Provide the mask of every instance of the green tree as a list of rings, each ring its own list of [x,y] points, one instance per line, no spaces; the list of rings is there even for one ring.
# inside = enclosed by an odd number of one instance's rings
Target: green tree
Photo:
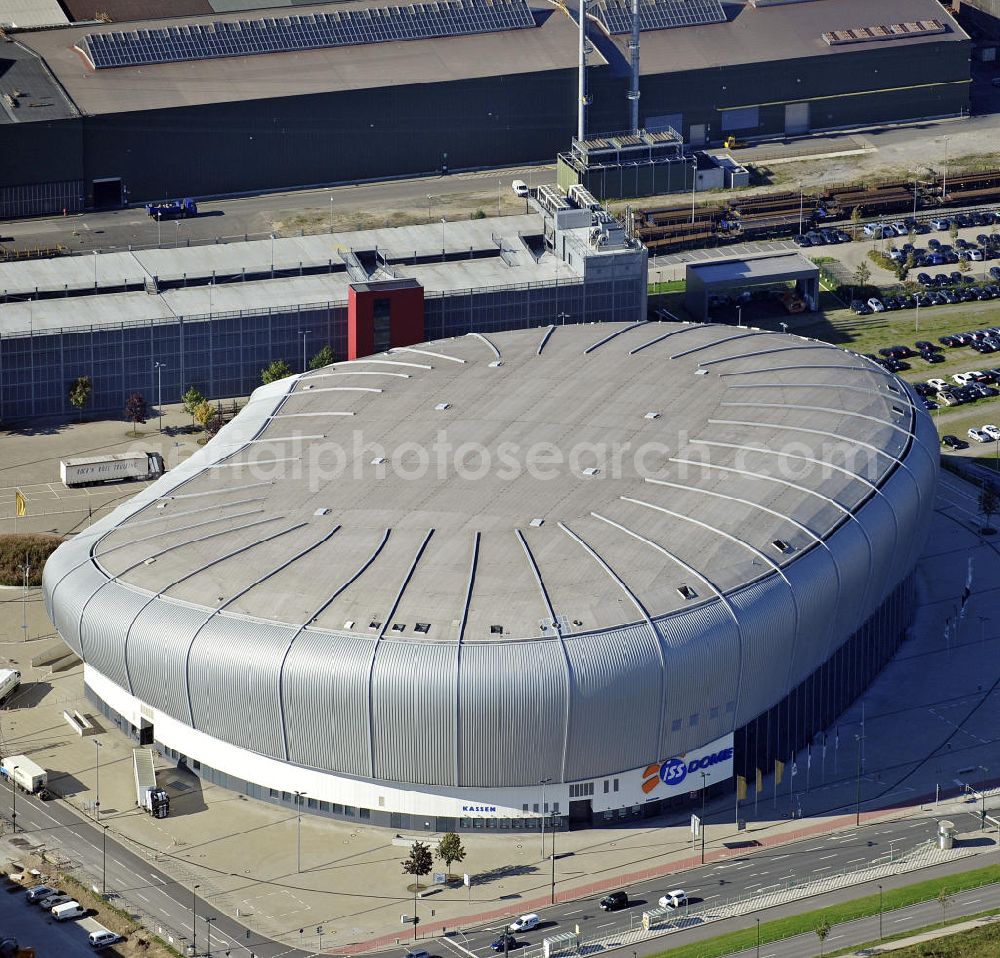
[[[825,918],[815,927],[815,932],[820,942],[820,956],[823,956],[824,945],[825,941],[828,937],[832,929],[830,924]]]
[[[963,273],[968,273],[971,269],[971,265],[970,261],[966,258],[961,258],[958,265],[959,269]]]
[[[946,920],[948,904],[950,904],[952,896],[951,892],[946,887],[942,887],[937,895],[937,899],[942,909],[942,921]]]
[[[292,375],[293,371],[285,360],[280,359],[272,361],[268,367],[261,371],[261,376],[263,384],[269,384]]]
[[[71,386],[69,392],[69,402],[78,410],[80,419],[82,418],[84,408],[89,402],[92,396],[93,389],[91,380],[89,376],[81,376],[76,379]]]
[[[951,238],[953,243],[957,239],[959,230],[957,223],[953,220],[951,220],[949,228],[949,234]]]
[[[192,413],[193,420],[203,429],[207,431],[210,421],[215,417],[216,413],[215,407],[210,403],[203,399],[195,408]]]
[[[979,510],[984,516],[986,523],[982,530],[983,534],[992,534],[996,531],[991,525],[992,516],[1000,512],[1000,491],[994,482],[987,480],[980,491],[979,498]]]
[[[185,409],[192,419],[192,424],[196,422],[195,415],[195,411],[205,400],[205,398],[196,387],[192,385],[182,396],[182,402]]]
[[[146,400],[141,393],[135,392],[130,395],[127,399],[124,412],[125,419],[133,424],[133,435],[136,435],[137,425],[146,423],[148,415],[148,408]]]
[[[309,368],[314,370],[322,368],[332,364],[335,360],[335,356],[332,349],[329,345],[325,345],[309,362]]]
[[[402,863],[403,873],[414,876],[418,887],[420,878],[430,873],[433,863],[431,851],[428,845],[419,841],[415,841],[412,846],[409,855]]]
[[[860,207],[854,207],[850,216],[852,227],[853,238],[857,240],[858,229],[860,225],[862,217],[862,212]]]
[[[445,862],[449,876],[452,863],[456,862],[460,863],[466,858],[466,852],[459,837],[456,833],[447,833],[440,839],[435,852],[437,858]]]
[[[857,284],[862,290],[866,287],[871,277],[871,271],[867,264],[863,261],[859,263],[854,272],[854,277]]]

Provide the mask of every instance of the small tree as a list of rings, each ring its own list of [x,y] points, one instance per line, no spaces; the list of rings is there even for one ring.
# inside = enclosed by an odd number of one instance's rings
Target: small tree
[[[859,263],[854,272],[854,277],[857,284],[862,290],[866,287],[871,277],[871,270],[864,261]]]
[[[182,396],[182,402],[185,409],[192,419],[192,425],[196,420],[195,414],[197,409],[205,400],[205,398],[196,387],[192,385]]]
[[[949,234],[951,238],[953,243],[958,238],[959,228],[956,222],[952,220],[949,227]]]
[[[947,909],[952,897],[951,892],[946,887],[942,887],[937,895],[937,899],[942,909],[942,920],[946,922]]]
[[[959,269],[962,273],[967,273],[971,270],[971,266],[970,261],[966,258],[961,258],[958,265]]]
[[[69,390],[69,402],[77,409],[82,420],[83,409],[90,401],[92,394],[92,383],[89,376],[81,376],[74,381]]]
[[[445,862],[447,870],[450,876],[450,869],[453,862],[462,862],[466,856],[466,852],[458,835],[454,833],[446,833],[440,840],[436,849],[436,857]]]
[[[825,918],[815,927],[815,932],[820,942],[820,956],[823,956],[824,944],[830,933],[831,929],[830,923]]]
[[[261,372],[261,376],[263,384],[269,384],[292,375],[292,370],[285,360],[280,359],[272,361],[270,365]]]
[[[992,534],[996,531],[991,525],[991,518],[1000,511],[1000,491],[994,482],[987,480],[980,491],[979,500],[979,508],[987,523],[982,530],[982,534]]]
[[[856,207],[852,210],[850,219],[851,219],[853,237],[856,241],[858,229],[862,218],[862,212],[860,207]]]
[[[418,887],[420,878],[430,873],[433,863],[431,851],[427,844],[417,841],[412,846],[409,855],[402,863],[403,873],[414,876]]]
[[[222,429],[226,422],[222,415],[216,410],[205,426],[205,430],[209,437],[213,437]]]
[[[207,431],[210,421],[215,417],[216,413],[215,407],[210,403],[203,399],[195,408],[192,413],[193,419],[203,429]]]
[[[315,370],[330,365],[336,360],[332,349],[329,345],[325,345],[309,362],[309,368]]]
[[[126,402],[124,413],[126,420],[133,424],[133,435],[136,435],[137,424],[146,424],[148,413],[148,409],[146,400],[141,393],[135,392],[130,395]]]

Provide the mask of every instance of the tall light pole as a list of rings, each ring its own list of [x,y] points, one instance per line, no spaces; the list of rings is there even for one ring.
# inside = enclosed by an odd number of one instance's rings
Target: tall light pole
[[[948,155],[948,145],[949,139],[948,135],[943,137],[945,149],[944,163],[942,185],[942,202],[946,202],[947,190]]]
[[[211,953],[212,949],[211,944],[211,935],[212,923],[217,920],[217,916],[205,916],[204,920],[207,927],[207,947],[206,954],[207,958],[211,958]]]
[[[200,884],[194,884],[192,891],[192,954],[197,955],[197,915],[196,908],[197,902],[196,891],[200,888]]]
[[[297,872],[301,874],[301,811],[302,799],[307,793],[303,791],[295,791],[296,798],[297,816]]]
[[[692,188],[691,211],[691,224],[693,225],[695,221],[695,197],[697,177],[697,157],[692,153]]]
[[[553,780],[550,778],[546,778],[539,781],[541,789],[541,856],[543,861],[545,856],[545,818],[546,814],[545,793],[545,786]]]
[[[270,269],[271,279],[274,275],[274,244],[275,236],[272,232],[270,235],[270,258],[271,264]]]
[[[498,179],[498,217],[501,216],[501,197],[502,183],[502,179]]]
[[[165,364],[156,361],[153,366],[157,373],[158,397],[157,403],[159,424],[159,432],[162,433],[162,381],[161,376],[163,368],[167,368]]]
[[[445,253],[445,240],[446,218],[441,217],[441,233],[442,255],[443,260]]]
[[[702,786],[702,805],[700,826],[701,838],[701,863],[704,864],[705,860],[705,833],[706,829],[705,816],[706,793],[707,781],[707,773],[701,770]]]
[[[330,229],[331,235],[334,231],[334,198],[332,195],[330,198]]]
[[[426,194],[427,204],[427,212],[429,222],[431,218],[431,208],[432,194]]]
[[[311,330],[299,331],[302,338],[302,348],[303,368],[303,372],[307,372],[306,338],[311,332]]]
[[[95,746],[96,760],[96,784],[95,817],[97,821],[100,821],[100,755],[101,743],[96,737],[93,741]]]
[[[19,765],[12,768],[11,783],[12,805],[12,830],[15,835],[17,831],[16,820],[16,786],[14,773],[21,767]]]
[[[161,245],[161,211],[157,210],[156,218],[158,230],[157,229],[158,237],[158,244],[157,242],[158,249]]]
[[[102,898],[106,898],[106,841],[108,825],[102,825]]]
[[[756,930],[757,934],[756,949],[756,958],[760,958],[760,918],[756,918]]]
[[[93,251],[94,275],[94,286],[96,291],[98,284],[98,252],[95,248]]]
[[[855,738],[858,744],[857,755],[856,792],[856,826],[860,826],[860,807],[861,785],[862,747],[863,735],[856,734]]]
[[[880,943],[883,939],[883,888],[882,884],[878,884],[879,894],[879,937]]]
[[[799,235],[802,235],[804,204],[804,196],[801,181],[799,184],[800,199],[799,218]]]
[[[985,828],[986,814],[986,799],[985,790],[987,782],[988,768],[980,765],[976,768],[983,771],[984,773],[980,788],[980,793],[982,802],[981,823],[981,828]]]

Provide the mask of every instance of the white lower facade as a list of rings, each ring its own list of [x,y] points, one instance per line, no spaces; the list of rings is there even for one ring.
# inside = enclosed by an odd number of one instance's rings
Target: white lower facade
[[[503,819],[536,818],[545,811],[552,815],[569,815],[571,802],[588,802],[594,815],[696,792],[733,776],[733,734],[729,734],[685,754],[664,759],[651,756],[648,766],[574,783],[552,783],[542,786],[466,789],[370,781],[290,764],[225,743],[153,709],[91,667],[84,665],[84,681],[90,693],[136,728],[152,724],[155,742],[162,748],[177,753],[196,773],[204,766],[257,786],[273,798],[287,801],[287,796],[302,792],[307,807],[325,810],[323,806],[340,805],[386,813],[464,819],[499,818]]]

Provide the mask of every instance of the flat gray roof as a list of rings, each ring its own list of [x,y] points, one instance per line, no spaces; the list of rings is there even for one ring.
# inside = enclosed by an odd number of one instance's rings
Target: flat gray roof
[[[41,54],[84,114],[103,114],[211,103],[261,99],[520,74],[575,68],[577,28],[569,16],[547,4],[534,10],[540,26],[503,33],[374,44],[309,51],[91,71],[73,45],[87,33],[161,28],[189,23],[259,18],[268,15],[284,16],[329,11],[329,5],[296,5],[292,11],[287,8],[135,22],[24,33],[19,38]],[[385,5],[367,0],[337,4],[339,10]],[[591,62],[604,62],[595,50]]]
[[[967,36],[947,10],[936,0],[811,0],[804,2],[757,7],[726,2],[728,23],[643,32],[641,44],[641,71],[643,75],[673,73],[739,64],[834,56],[841,53],[886,52],[902,47],[922,44],[966,40]],[[921,20],[938,19],[950,27],[946,34],[834,46],[829,45],[821,38],[824,32],[859,27]],[[618,36],[614,40],[624,57],[628,58],[628,36]],[[746,105],[756,104],[753,89],[746,89],[745,96]]]
[[[69,20],[57,0],[0,0],[0,27],[7,28],[26,29],[66,24]]]
[[[694,274],[706,286],[746,283],[761,283],[786,279],[815,278],[820,271],[815,263],[800,253],[792,251],[787,253],[744,259],[740,258],[706,263],[689,263],[686,267],[687,276]]]
[[[162,281],[217,276],[220,282],[164,290],[157,296],[145,292],[101,293],[0,304],[0,333],[11,334],[142,321],[172,321],[175,317],[265,308],[289,308],[327,302],[347,302],[349,285],[359,280],[343,267],[342,252],[378,250],[391,259],[441,254],[442,230],[440,223],[275,239],[272,246],[276,271],[336,263],[337,272],[230,282],[236,276],[270,271],[272,247],[271,240],[67,257],[0,263],[0,290],[25,299],[39,290],[93,289],[96,268],[98,287],[142,283],[155,276]],[[518,237],[543,233],[543,216],[536,213],[498,218],[447,222],[442,233],[447,253],[483,250],[500,253],[493,236],[501,237],[507,254],[419,264],[402,262],[392,266],[397,279],[416,278],[428,294],[538,282],[581,282],[580,276],[557,256],[546,251],[537,261]],[[614,251],[598,250],[596,256],[614,255]],[[376,279],[392,278],[380,273]]]
[[[571,633],[613,627],[638,618],[636,601],[652,617],[700,603],[790,565],[863,505],[907,453],[918,413],[892,376],[863,359],[826,344],[775,333],[713,325],[645,323],[565,326],[461,337],[342,363],[258,389],[241,415],[199,454],[157,483],[146,506],[127,509],[97,546],[95,558],[108,574],[138,589],[211,608],[228,599],[227,612],[263,619],[372,634],[389,614],[387,634],[416,641],[454,640],[463,621],[467,642],[537,636],[554,611]],[[837,451],[860,449],[867,455],[845,469]]]
[[[54,80],[43,60],[35,53],[16,42],[5,42],[0,47],[0,60],[4,64],[0,74],[0,125],[6,124],[64,119],[78,115],[74,105],[67,98],[64,92]],[[17,105],[12,107],[7,101],[5,94],[14,98]]]

